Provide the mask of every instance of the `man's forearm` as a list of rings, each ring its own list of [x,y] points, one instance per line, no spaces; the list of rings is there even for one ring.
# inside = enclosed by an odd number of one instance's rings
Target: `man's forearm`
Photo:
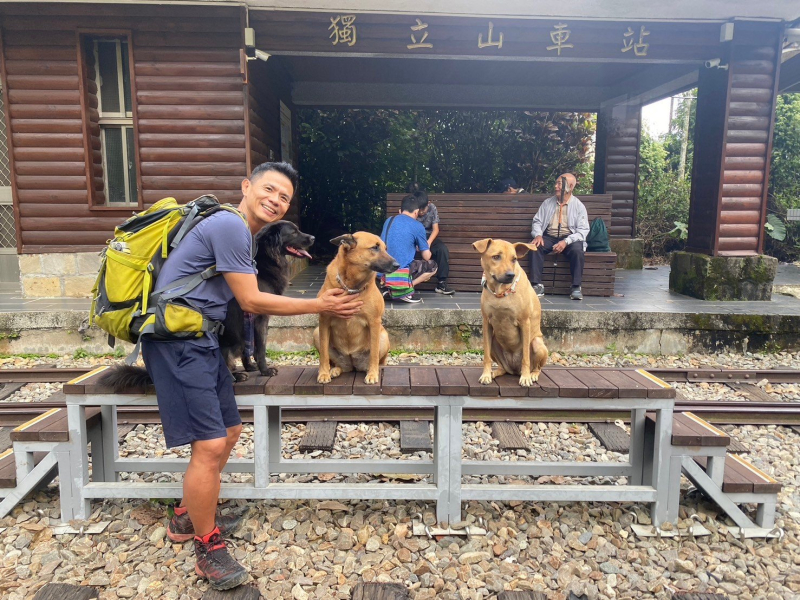
[[[429,247],[431,247],[434,241],[437,237],[438,235],[438,231],[433,231],[427,241]]]
[[[265,293],[259,293],[247,299],[242,307],[243,311],[259,314],[265,314],[277,316],[292,316],[306,314],[316,314],[321,312],[321,303],[317,298],[307,299],[290,298],[278,295]]]

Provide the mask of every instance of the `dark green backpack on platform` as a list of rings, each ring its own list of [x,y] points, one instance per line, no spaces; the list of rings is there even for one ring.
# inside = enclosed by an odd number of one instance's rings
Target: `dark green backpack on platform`
[[[586,252],[611,252],[608,232],[604,222],[601,218],[595,218],[590,225],[590,230],[586,240],[587,244]]]

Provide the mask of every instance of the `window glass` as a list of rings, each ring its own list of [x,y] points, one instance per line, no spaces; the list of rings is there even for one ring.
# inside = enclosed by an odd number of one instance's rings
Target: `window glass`
[[[128,46],[127,41],[120,41],[121,53],[121,62],[123,82],[124,103],[125,113],[132,113],[131,98],[131,84],[129,67]]]
[[[129,197],[129,202],[134,203],[138,202],[136,174],[136,164],[135,159],[136,155],[135,151],[133,129],[127,126],[125,129],[127,145],[127,160]]]
[[[107,186],[107,203],[127,203],[126,194],[125,176],[126,166],[124,162],[122,136],[122,128],[116,127],[107,127],[103,129],[105,162],[105,175]]]
[[[100,79],[101,113],[121,113],[120,98],[118,60],[117,50],[118,46],[116,40],[110,41],[98,41],[97,45],[99,73]]]

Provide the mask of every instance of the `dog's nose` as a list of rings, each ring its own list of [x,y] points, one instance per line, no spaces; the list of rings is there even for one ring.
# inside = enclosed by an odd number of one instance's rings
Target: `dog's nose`
[[[391,265],[391,271],[395,271],[399,268],[399,264],[397,261],[393,261]]]
[[[315,238],[314,236],[310,236],[310,244],[313,244],[315,242]]]
[[[512,271],[513,272],[508,272],[503,275],[501,279],[502,284],[503,283],[510,283],[514,278],[514,272]]]

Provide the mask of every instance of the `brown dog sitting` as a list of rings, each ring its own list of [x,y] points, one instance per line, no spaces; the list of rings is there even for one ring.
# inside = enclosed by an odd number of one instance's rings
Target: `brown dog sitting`
[[[528,388],[537,381],[541,370],[547,361],[548,351],[544,343],[541,328],[541,305],[519,260],[531,250],[538,249],[534,244],[508,242],[489,238],[477,241],[472,245],[480,254],[483,271],[481,306],[483,321],[484,354],[483,371],[479,381],[483,384],[489,384],[495,378],[507,373],[520,375],[519,384]],[[492,372],[493,360],[500,366]]]
[[[387,253],[385,243],[377,236],[364,231],[333,238],[330,242],[340,247],[337,255],[327,268],[327,276],[318,296],[330,289],[340,288],[351,294],[359,294],[364,303],[359,313],[347,320],[326,314],[321,314],[318,328],[314,331],[314,343],[321,356],[317,382],[327,383],[344,372],[357,371],[366,371],[365,384],[379,383],[379,366],[385,364],[389,348],[388,334],[381,323],[385,307],[384,300],[376,284],[376,273],[391,273],[399,267],[397,261]]]

